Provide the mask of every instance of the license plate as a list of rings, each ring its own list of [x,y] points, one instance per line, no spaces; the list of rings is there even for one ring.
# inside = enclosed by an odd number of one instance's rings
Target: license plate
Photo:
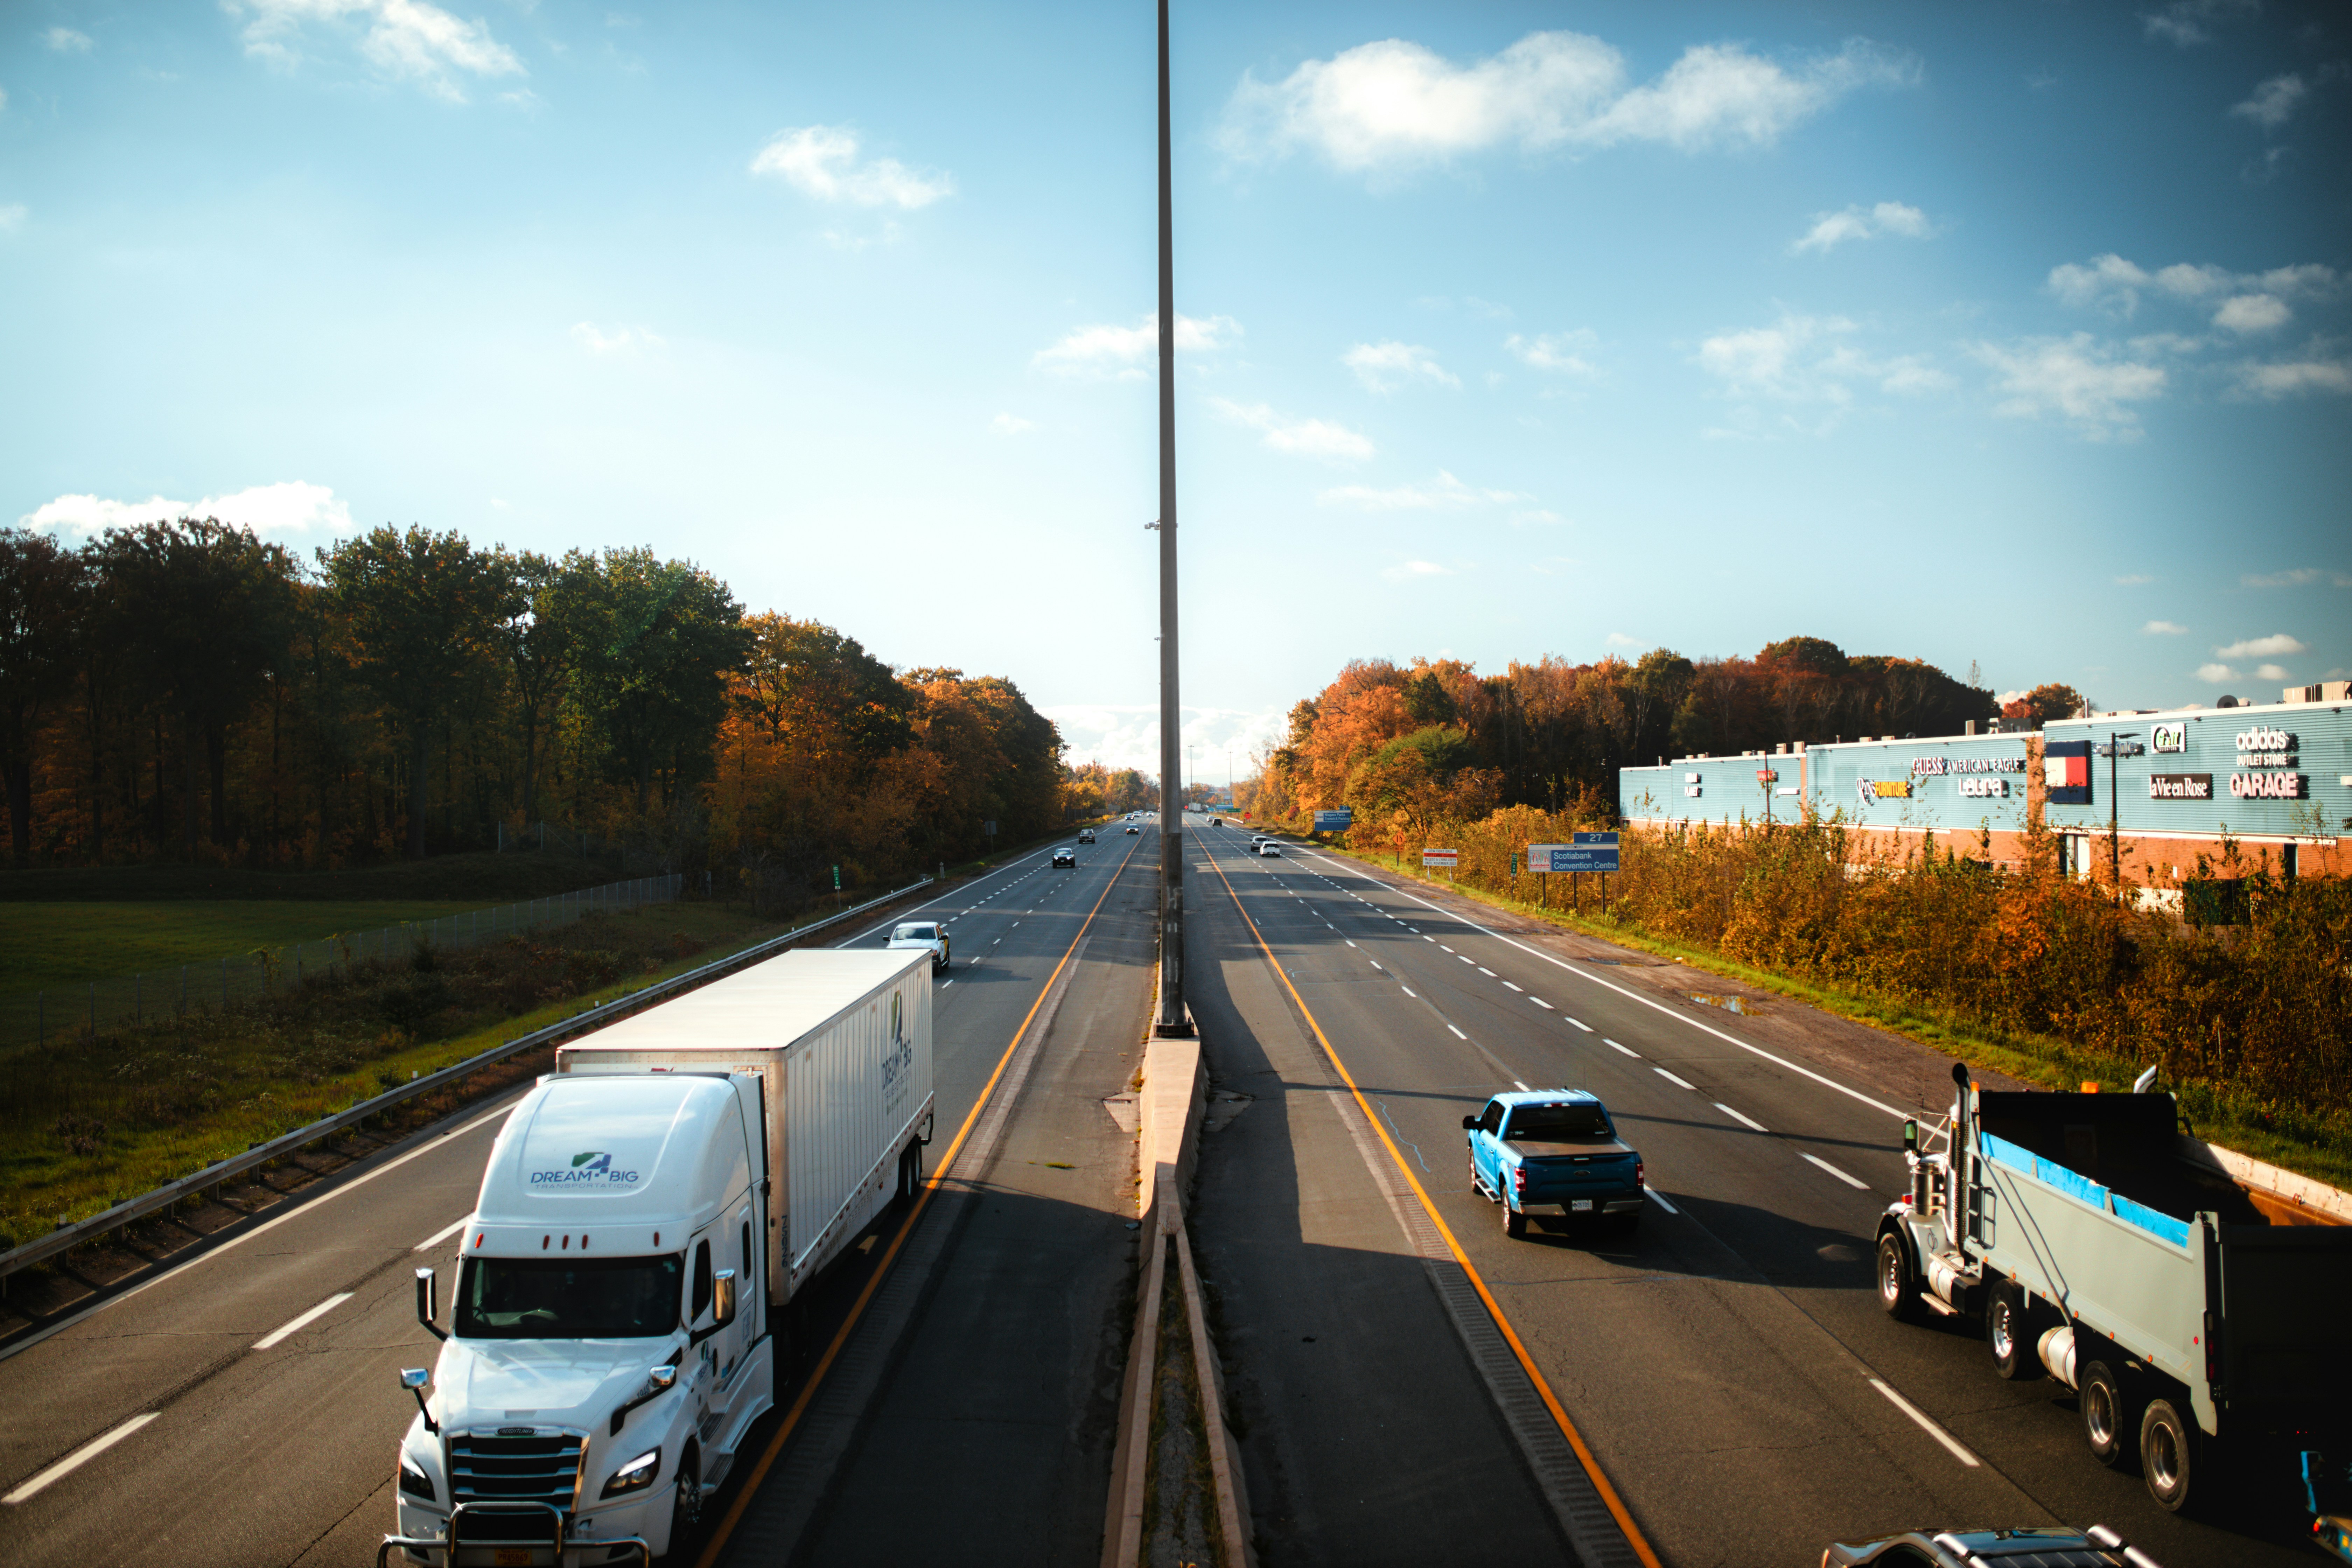
[[[494,1562],[498,1568],[530,1568],[534,1554],[529,1548],[500,1547],[494,1549]]]
[[[1570,1206],[1571,1212],[1590,1212],[1593,1206],[1593,1201],[1589,1199],[1583,1200],[1572,1200]]]

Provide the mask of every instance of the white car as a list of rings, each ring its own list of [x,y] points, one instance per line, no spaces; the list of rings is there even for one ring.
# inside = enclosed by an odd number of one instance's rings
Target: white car
[[[935,973],[948,967],[950,962],[949,935],[939,923],[927,921],[904,921],[894,928],[887,945],[891,950],[927,948],[933,953],[933,969]]]
[[[1270,838],[1260,842],[1255,852],[1261,857],[1280,858],[1283,852],[1280,843]]]

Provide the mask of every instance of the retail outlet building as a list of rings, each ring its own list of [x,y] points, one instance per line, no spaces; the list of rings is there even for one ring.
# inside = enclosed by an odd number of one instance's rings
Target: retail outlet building
[[[2028,819],[2038,813],[2070,870],[2084,876],[2116,857],[2125,880],[2155,889],[2177,889],[2206,857],[2210,876],[2241,875],[2268,864],[2290,874],[2342,874],[2351,869],[2352,807],[2352,704],[2340,685],[2326,689],[2330,700],[2126,713],[2052,721],[2041,731],[1924,738],[1881,737],[1727,756],[1698,756],[1621,771],[1620,813],[1630,825],[1722,825],[1843,816],[1864,858],[1902,854],[1931,837],[1939,849],[2012,866],[2021,859]],[[2235,845],[2244,862],[2235,870],[2224,868],[2225,841]]]

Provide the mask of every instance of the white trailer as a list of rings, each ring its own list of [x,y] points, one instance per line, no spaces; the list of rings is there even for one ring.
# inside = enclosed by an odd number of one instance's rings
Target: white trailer
[[[437,1368],[402,1372],[420,1407],[398,1450],[395,1492],[399,1530],[379,1550],[432,1568],[522,1563],[564,1568],[661,1555],[690,1563],[704,1500],[724,1480],[755,1420],[772,1406],[779,1308],[898,1197],[913,1195],[933,1115],[931,957],[927,950],[789,952],[632,1016],[558,1051],[557,1068],[519,1103],[493,1144],[475,1211],[462,1227],[449,1329],[441,1328],[436,1271],[417,1269],[417,1317],[442,1343]]]
[[[2305,1467],[2342,1445],[2352,1346],[2352,1228],[2272,1225],[2236,1186],[2180,1159],[2177,1109],[2170,1096],[1983,1092],[1956,1066],[1957,1096],[1942,1150],[1921,1146],[1916,1123],[1906,1125],[1913,1190],[1890,1207],[1879,1228],[1875,1277],[1882,1304],[1892,1315],[1981,1316],[1997,1372],[2009,1378],[2050,1374],[2077,1391],[2085,1439],[2095,1458],[2115,1468],[2138,1464],[2151,1496],[2176,1510],[2204,1489],[2207,1460],[2268,1442],[2280,1464]]]

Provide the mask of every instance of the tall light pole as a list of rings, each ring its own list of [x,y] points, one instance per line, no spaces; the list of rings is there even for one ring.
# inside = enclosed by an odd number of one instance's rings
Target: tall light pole
[[[2115,895],[2119,907],[2123,898],[2123,887],[2120,877],[2119,837],[2118,765],[2122,739],[2137,739],[2137,731],[2118,731],[2111,729],[2107,748],[2110,763],[2110,829],[2111,873],[2115,885]]]
[[[1160,992],[1155,1035],[1189,1036],[1192,1028],[1184,1003],[1183,844],[1180,806],[1181,744],[1179,679],[1177,513],[1175,473],[1175,308],[1172,272],[1171,147],[1168,0],[1158,0],[1158,206],[1160,425],[1160,506],[1161,835],[1159,910],[1160,945]]]

